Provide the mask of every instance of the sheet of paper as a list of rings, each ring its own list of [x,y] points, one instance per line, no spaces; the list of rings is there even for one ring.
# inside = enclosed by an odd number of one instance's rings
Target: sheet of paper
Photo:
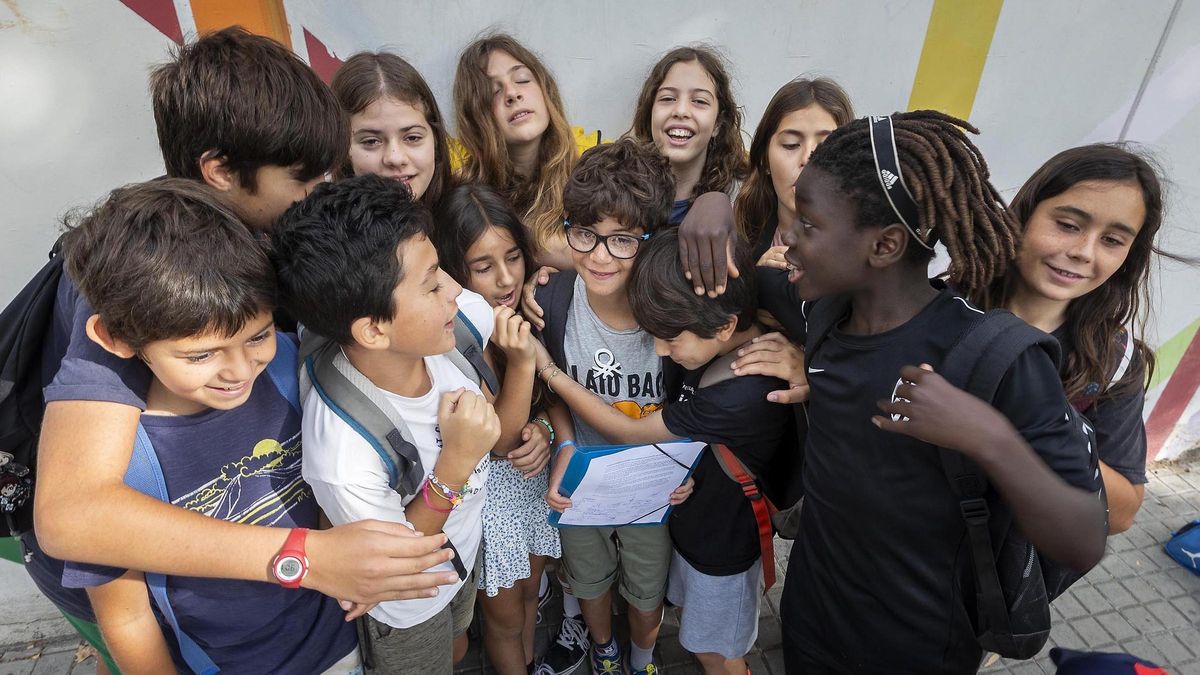
[[[661,523],[666,515],[670,493],[683,482],[706,446],[704,442],[674,442],[628,448],[609,454],[587,457],[586,473],[571,493],[572,507],[563,512],[558,521],[560,525],[585,526],[613,526]],[[584,452],[571,461],[585,461]]]

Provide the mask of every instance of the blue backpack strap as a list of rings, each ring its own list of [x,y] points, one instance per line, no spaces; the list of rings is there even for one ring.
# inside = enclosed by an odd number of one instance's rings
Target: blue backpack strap
[[[294,411],[298,414],[302,412],[300,399],[298,374],[297,370],[299,366],[299,350],[292,336],[286,334],[278,333],[276,337],[276,355],[266,368],[269,377],[276,388],[288,401]]]
[[[136,490],[161,501],[169,503],[169,498],[162,469],[152,444],[143,426],[139,424],[135,438],[134,448],[125,477],[125,483]],[[173,630],[182,655],[189,668],[199,675],[212,675],[220,671],[213,661],[193,639],[181,630],[167,595],[165,575],[154,573],[144,573],[145,579],[155,603]]]

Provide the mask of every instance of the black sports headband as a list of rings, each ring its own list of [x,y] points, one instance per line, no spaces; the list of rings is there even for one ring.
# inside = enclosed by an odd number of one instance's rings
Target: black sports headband
[[[927,249],[932,250],[934,238],[932,226],[922,231],[919,227],[919,210],[903,178],[895,142],[891,116],[869,116],[868,121],[870,128],[871,145],[878,179],[885,195],[894,212],[918,242]]]

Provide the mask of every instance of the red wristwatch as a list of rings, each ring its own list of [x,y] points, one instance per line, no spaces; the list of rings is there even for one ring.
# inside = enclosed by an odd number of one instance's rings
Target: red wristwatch
[[[275,580],[282,586],[286,588],[299,588],[309,569],[309,565],[305,551],[305,542],[309,530],[305,528],[294,528],[290,532],[283,546],[271,563],[270,571]]]

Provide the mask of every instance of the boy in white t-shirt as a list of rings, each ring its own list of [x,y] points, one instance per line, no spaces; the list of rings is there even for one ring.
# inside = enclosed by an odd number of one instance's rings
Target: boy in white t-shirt
[[[346,365],[364,375],[405,422],[417,446],[416,470],[423,477],[416,493],[404,496],[390,488],[388,470],[374,447],[312,389],[304,399],[303,435],[305,444],[303,475],[334,525],[371,518],[401,522],[422,533],[445,532],[457,557],[435,570],[458,570],[461,582],[426,598],[381,603],[363,617],[359,633],[367,668],[384,672],[448,673],[466,651],[465,630],[471,619],[474,595],[472,576],[479,548],[490,451],[499,436],[499,419],[476,385],[444,355],[455,347],[454,322],[460,307],[486,343],[493,329],[492,313],[485,299],[462,288],[439,267],[437,253],[426,235],[433,222],[426,208],[412,201],[402,184],[375,176],[363,176],[321,186],[282,217],[273,233],[273,254],[279,274],[281,307],[308,329],[339,344]]]

